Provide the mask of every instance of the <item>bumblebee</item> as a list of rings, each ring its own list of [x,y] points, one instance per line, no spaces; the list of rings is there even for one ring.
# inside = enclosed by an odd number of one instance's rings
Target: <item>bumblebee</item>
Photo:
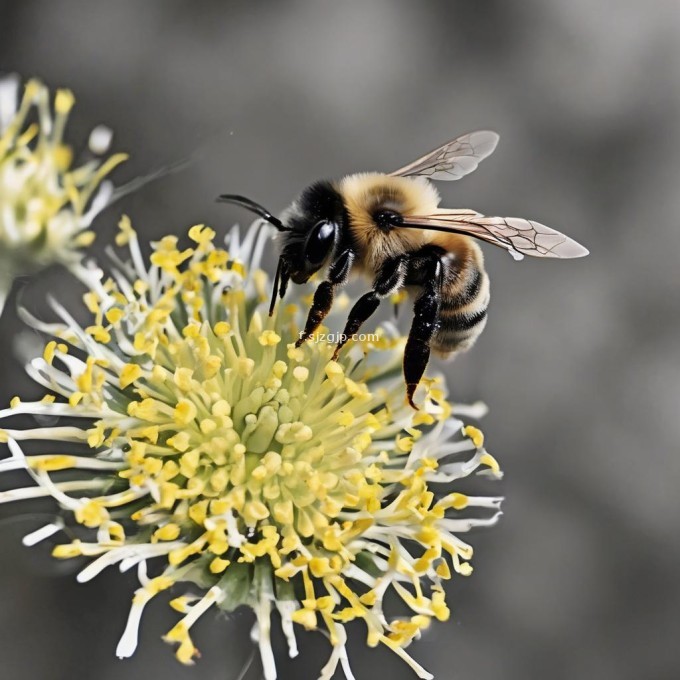
[[[413,319],[404,353],[403,368],[408,403],[414,408],[413,396],[425,370],[432,350],[444,357],[470,349],[486,325],[490,290],[479,240],[506,249],[518,261],[525,255],[552,258],[574,258],[588,255],[587,249],[559,232],[532,220],[509,217],[490,217],[469,209],[448,209],[439,207],[440,196],[431,181],[457,180],[475,170],[480,162],[494,151],[499,138],[493,131],[477,131],[458,137],[390,174],[362,173],[348,175],[337,181],[319,181],[306,188],[279,218],[247,197],[224,194],[218,200],[242,205],[273,225],[283,236],[269,312],[273,313],[277,297],[283,298],[289,281],[300,285],[321,269],[326,267],[326,278],[317,286],[307,320],[296,346],[300,345],[312,336],[331,308],[337,289],[345,284],[352,274],[359,273],[373,282],[371,290],[358,299],[351,310],[340,343],[336,346],[334,359],[384,299],[405,288],[413,299]]]

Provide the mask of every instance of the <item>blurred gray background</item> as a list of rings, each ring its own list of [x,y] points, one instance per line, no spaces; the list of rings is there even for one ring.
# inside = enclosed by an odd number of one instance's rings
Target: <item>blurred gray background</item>
[[[661,0],[479,1],[230,2],[124,1],[97,4],[64,0],[4,3],[0,25],[0,68],[72,88],[77,98],[69,139],[82,144],[91,126],[102,121],[116,130],[114,149],[131,151],[133,160],[116,175],[120,182],[200,151],[191,168],[154,183],[108,211],[96,222],[100,246],[111,240],[120,211],[128,211],[140,233],[151,238],[204,221],[221,231],[245,214],[213,202],[218,192],[244,192],[278,212],[309,181],[359,170],[393,169],[457,134],[485,126],[501,132],[500,148],[475,174],[458,183],[440,185],[445,204],[497,214],[532,217],[564,231],[590,247],[591,257],[571,262],[512,261],[504,251],[486,248],[493,293],[489,325],[474,351],[446,368],[454,400],[485,400],[491,409],[484,425],[490,450],[499,457],[507,477],[489,492],[506,494],[505,515],[497,527],[470,536],[476,550],[474,576],[451,584],[452,620],[435,626],[410,651],[441,680],[581,679],[660,680],[680,677],[679,618],[680,418],[679,304],[680,206],[680,3]],[[47,550],[21,548],[20,536],[38,524],[29,518],[0,523],[0,655],[3,678],[134,680],[150,678],[235,680],[249,653],[247,613],[228,620],[205,615],[195,631],[203,656],[193,669],[181,667],[159,637],[175,619],[161,599],[146,611],[138,654],[124,663],[113,656],[135,581],[110,569],[89,585],[76,585],[70,567],[47,560]],[[20,366],[9,361],[13,337],[20,327],[14,310],[17,288],[0,326],[0,400],[37,393]],[[388,650],[363,651],[362,629],[357,629],[351,649],[356,677],[414,677]],[[77,307],[80,290],[63,271],[18,286],[22,302],[40,311],[47,291],[55,288],[71,307]],[[294,662],[280,661],[280,678],[309,680],[328,652],[320,637],[303,636],[305,653]],[[23,508],[3,506],[2,517],[15,517]],[[259,678],[256,662],[247,678]]]

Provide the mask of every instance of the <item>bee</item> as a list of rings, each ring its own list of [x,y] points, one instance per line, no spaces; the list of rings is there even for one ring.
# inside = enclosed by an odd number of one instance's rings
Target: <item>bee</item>
[[[404,352],[403,365],[407,401],[415,409],[413,396],[427,366],[431,351],[445,357],[470,349],[486,325],[490,291],[479,240],[505,249],[518,261],[525,255],[552,258],[577,258],[588,254],[587,249],[563,234],[532,220],[509,217],[490,217],[470,209],[448,209],[439,207],[440,197],[432,181],[458,180],[476,169],[479,163],[495,150],[499,137],[495,132],[483,130],[462,135],[389,174],[373,172],[348,175],[337,181],[318,181],[306,188],[279,219],[255,202],[240,195],[221,195],[219,201],[234,203],[252,211],[283,233],[283,242],[277,266],[269,314],[273,313],[277,297],[283,298],[289,281],[300,285],[324,267],[327,275],[316,289],[307,320],[296,346],[311,338],[330,310],[337,290],[356,272],[371,280],[373,288],[358,299],[351,310],[333,358],[385,299],[405,288],[413,300],[413,319]]]

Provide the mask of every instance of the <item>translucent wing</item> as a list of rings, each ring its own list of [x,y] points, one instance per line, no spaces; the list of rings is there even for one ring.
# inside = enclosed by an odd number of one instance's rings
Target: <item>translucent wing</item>
[[[456,210],[441,210],[434,214],[425,216],[408,216],[401,226],[468,235],[508,250],[515,259],[520,259],[525,256],[568,259],[582,257],[589,253],[587,249],[569,237],[536,221],[510,217],[488,217],[474,211]]]
[[[499,139],[498,134],[492,131],[480,130],[459,137],[434,150],[409,164],[391,173],[394,176],[422,176],[432,180],[442,181],[457,180],[475,170],[480,162],[494,151]]]

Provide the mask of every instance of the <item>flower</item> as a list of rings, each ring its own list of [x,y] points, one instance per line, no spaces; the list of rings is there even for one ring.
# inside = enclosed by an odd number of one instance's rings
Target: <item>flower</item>
[[[55,300],[51,301],[60,323],[44,323],[23,312],[33,326],[51,336],[43,355],[28,365],[29,374],[48,390],[42,401],[25,403],[16,397],[0,417],[4,422],[19,414],[61,416],[78,425],[0,430],[11,452],[0,469],[24,468],[38,486],[0,492],[0,502],[49,494],[58,501],[66,516],[25,537],[28,545],[58,532],[67,520],[82,537],[54,547],[55,558],[95,557],[76,577],[83,583],[115,563],[123,570],[137,566],[140,582],[117,653],[126,658],[135,651],[142,612],[153,596],[183,581],[202,587],[203,596],[179,595],[170,604],[184,615],[166,635],[181,662],[191,663],[197,652],[190,634],[193,623],[213,605],[227,611],[246,604],[256,613],[255,630],[266,680],[277,677],[270,637],[270,614],[277,608],[291,656],[297,654],[295,627],[325,630],[333,651],[319,678],[329,680],[339,665],[352,678],[345,646],[345,623],[360,618],[366,625],[368,646],[384,644],[405,660],[422,679],[432,677],[404,649],[433,621],[450,616],[442,583],[454,573],[469,575],[472,549],[458,534],[497,521],[501,498],[470,496],[450,489],[450,483],[479,471],[499,476],[498,463],[485,451],[482,433],[453,416],[438,378],[425,379],[420,396],[422,410],[415,412],[405,402],[400,366],[404,340],[388,327],[354,346],[336,362],[330,344],[313,342],[296,349],[301,309],[296,304],[282,305],[273,317],[266,316],[267,278],[257,266],[270,237],[266,227],[250,230],[243,241],[232,231],[228,251],[213,246],[215,232],[199,224],[188,231],[193,246],[181,249],[174,235],[155,242],[148,266],[129,220],[123,217],[117,243],[129,246],[130,261],[118,260],[109,280],[96,270],[89,272],[90,290],[83,296],[93,324],[83,327]],[[396,595],[404,612],[390,618],[383,608],[388,592]],[[68,453],[51,453],[46,441],[67,443]]]
[[[81,271],[81,248],[91,245],[95,235],[89,228],[96,215],[113,199],[113,185],[103,179],[128,156],[116,154],[102,161],[93,156],[107,151],[111,136],[109,129],[99,126],[92,131],[89,144],[92,158],[74,168],[71,149],[63,141],[68,115],[74,103],[74,96],[69,90],[59,89],[55,93],[52,114],[49,89],[37,80],[28,81],[18,106],[18,78],[11,76],[0,80],[0,313],[15,277],[36,272],[56,263],[62,264],[78,275]]]

